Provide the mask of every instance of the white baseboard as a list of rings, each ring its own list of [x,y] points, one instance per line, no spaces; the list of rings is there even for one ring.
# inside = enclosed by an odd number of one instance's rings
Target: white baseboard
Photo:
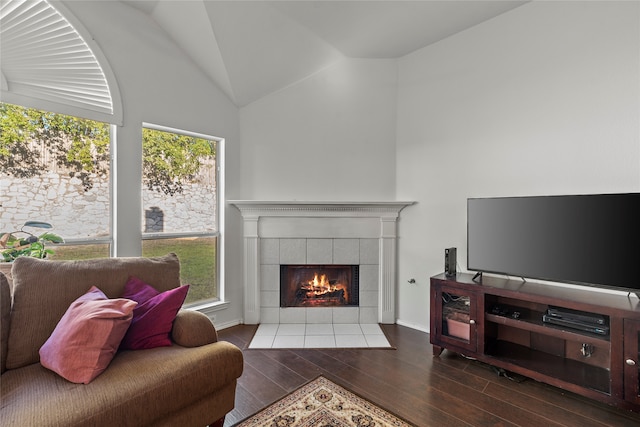
[[[239,318],[235,320],[220,323],[216,322],[214,322],[214,324],[216,328],[216,330],[221,330],[235,326],[242,324],[242,322]]]
[[[396,319],[396,324],[413,329],[421,331],[427,333],[431,332],[430,331],[428,326],[426,327],[422,325],[419,325],[403,321],[399,319],[397,321]]]
[[[401,320],[397,320],[396,324],[416,330],[423,332],[428,333],[430,332],[428,326],[414,324],[409,322],[406,322]],[[215,322],[214,323],[217,330],[220,330],[228,328],[239,325],[244,324],[241,318],[221,323]]]

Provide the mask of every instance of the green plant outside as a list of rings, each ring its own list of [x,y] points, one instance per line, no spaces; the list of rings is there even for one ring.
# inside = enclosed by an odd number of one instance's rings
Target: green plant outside
[[[21,256],[25,256],[43,259],[54,252],[50,246],[45,245],[49,243],[60,243],[64,240],[59,236],[53,233],[48,232],[37,236],[24,232],[17,232],[29,234],[27,238],[19,238],[10,233],[0,233],[2,235],[3,245],[7,247],[0,250],[0,261],[6,262],[10,262]]]
[[[178,255],[181,265],[180,275],[182,284],[190,284],[190,289],[185,304],[190,304],[200,301],[217,298],[218,294],[216,271],[216,257],[217,237],[205,237],[203,238],[187,238],[143,240],[143,257],[149,257],[162,256],[172,252]],[[92,245],[76,245],[54,246],[55,253],[47,257],[52,260],[74,260],[109,257],[109,246],[105,244],[96,244]]]

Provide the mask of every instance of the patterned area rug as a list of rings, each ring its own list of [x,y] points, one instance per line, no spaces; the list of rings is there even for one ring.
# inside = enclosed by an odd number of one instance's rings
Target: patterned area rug
[[[304,427],[316,426],[329,427],[406,427],[413,427],[412,425],[321,376],[305,385],[246,420],[236,425],[236,427]]]

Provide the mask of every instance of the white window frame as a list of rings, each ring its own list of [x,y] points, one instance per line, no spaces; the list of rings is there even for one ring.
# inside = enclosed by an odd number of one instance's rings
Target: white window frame
[[[109,126],[109,210],[110,208],[109,217],[108,235],[103,237],[98,236],[83,238],[64,238],[64,242],[59,245],[76,246],[99,244],[107,244],[109,248],[109,257],[115,257],[114,233],[116,217],[115,214],[116,205],[115,192],[115,182],[116,176],[115,159],[117,125],[98,119],[90,118],[72,113],[63,113],[30,106],[26,104],[15,104],[15,105],[25,108],[31,108],[42,111],[100,122]]]
[[[230,304],[226,301],[225,294],[225,280],[224,231],[225,221],[224,208],[226,201],[224,189],[225,189],[224,156],[225,139],[206,134],[199,133],[146,122],[142,122],[142,128],[144,128],[183,135],[195,138],[210,140],[216,142],[216,164],[217,200],[216,207],[217,231],[204,233],[199,232],[185,233],[142,233],[142,240],[153,239],[182,237],[186,235],[208,237],[217,236],[216,260],[217,276],[218,283],[217,284],[218,292],[217,299],[201,301],[185,306],[185,308],[200,311],[206,314],[227,308]]]

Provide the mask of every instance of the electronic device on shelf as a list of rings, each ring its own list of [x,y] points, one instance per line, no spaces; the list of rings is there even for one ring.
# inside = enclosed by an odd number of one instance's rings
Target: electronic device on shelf
[[[640,282],[635,266],[640,258],[640,246],[637,241],[640,234],[640,193],[622,193],[617,194],[568,195],[516,197],[472,198],[467,199],[467,259],[468,269],[474,271],[616,289],[640,295]]]
[[[596,334],[601,335],[609,335],[609,321],[608,316],[560,307],[550,306],[543,316],[543,323],[556,325]]]
[[[549,324],[555,325],[578,330],[580,331],[592,333],[605,336],[609,334],[609,326],[601,325],[594,324],[582,321],[576,321],[552,317],[547,314],[543,314],[543,322]]]
[[[608,317],[594,313],[592,313],[560,307],[556,307],[550,306],[547,310],[547,316],[550,318],[581,322],[596,325],[608,325]]]
[[[456,276],[457,254],[457,250],[455,247],[445,248],[445,260],[444,258],[445,266],[445,274],[448,276]]]
[[[510,317],[514,319],[520,319],[522,316],[522,309],[516,308],[500,305],[495,305],[491,307],[490,312],[492,314],[505,317]]]

